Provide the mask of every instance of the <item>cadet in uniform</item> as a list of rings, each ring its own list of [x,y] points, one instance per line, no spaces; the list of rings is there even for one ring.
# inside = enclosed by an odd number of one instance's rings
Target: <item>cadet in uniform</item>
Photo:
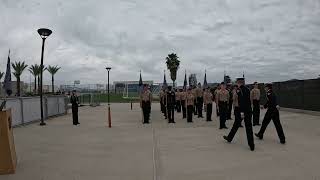
[[[179,89],[177,90],[175,96],[176,94],[175,98],[176,96],[176,108],[178,113],[182,112],[181,111],[181,103],[180,90]]]
[[[252,106],[253,106],[253,126],[258,125],[260,125],[259,121],[260,117],[260,91],[258,87],[258,83],[256,82],[254,82],[254,88],[252,89],[250,94]]]
[[[247,137],[248,144],[250,148],[251,151],[254,151],[255,147],[253,137],[253,133],[251,119],[252,111],[251,107],[250,94],[250,90],[246,87],[245,86],[244,82],[244,78],[238,78],[237,81],[238,87],[239,87],[237,91],[239,110],[241,111],[239,112],[244,114],[244,119]],[[237,119],[239,120],[235,120],[232,128],[228,136],[224,136],[222,137],[230,143],[233,139],[237,131],[241,124],[241,120]]]
[[[263,120],[261,128],[259,132],[255,134],[259,139],[263,139],[263,136],[266,129],[271,120],[273,120],[278,136],[280,140],[280,143],[285,144],[285,137],[282,126],[280,121],[279,114],[278,106],[276,96],[273,92],[272,90],[272,86],[271,84],[267,84],[265,87],[265,89],[267,93],[267,102],[264,106],[264,108],[267,108],[267,111]]]
[[[147,85],[145,83],[144,88],[144,89],[142,93],[141,94],[140,99],[140,103],[141,109],[142,107],[144,121],[143,122],[144,124],[148,124],[150,119],[151,106],[152,96],[151,91],[149,90]]]
[[[185,106],[187,107],[187,122],[193,122],[192,119],[194,107],[194,100],[195,98],[192,92],[192,88],[190,87],[187,91],[186,98],[186,102]]]
[[[214,99],[216,106],[216,114],[218,118],[219,116],[219,109],[218,111],[219,108],[218,107],[217,94],[220,90],[220,86],[219,86],[215,89],[214,94]]]
[[[180,95],[181,105],[182,109],[183,119],[186,118],[186,96],[187,94],[185,90],[180,89]]]
[[[204,102],[206,109],[206,120],[208,121],[212,121],[211,116],[212,118],[212,110],[213,96],[211,92],[210,93],[210,89],[209,87],[205,90],[204,95]]]
[[[226,122],[228,108],[229,96],[229,92],[225,89],[225,85],[223,81],[220,85],[221,88],[217,93],[216,101],[218,102],[218,109],[220,117],[220,129],[228,129],[225,124]]]
[[[78,96],[76,94],[76,90],[74,90],[73,89],[72,94],[70,98],[70,102],[72,105],[72,109],[73,121],[73,125],[77,125],[80,124],[78,120],[78,114],[79,100]]]
[[[196,91],[197,105],[196,103],[197,108],[198,118],[203,118],[202,112],[203,108],[203,91],[201,87],[201,85],[202,84],[198,83],[198,88],[197,86]]]
[[[174,118],[174,112],[175,104],[176,100],[175,93],[176,92],[172,91],[172,87],[170,86],[169,85],[168,90],[166,94],[167,111],[168,119],[168,123],[175,123]]]
[[[229,102],[228,107],[227,120],[231,120],[232,119],[231,117],[232,111],[233,101],[232,94],[233,96],[232,89],[232,85],[230,84],[227,85],[227,89],[229,92]]]

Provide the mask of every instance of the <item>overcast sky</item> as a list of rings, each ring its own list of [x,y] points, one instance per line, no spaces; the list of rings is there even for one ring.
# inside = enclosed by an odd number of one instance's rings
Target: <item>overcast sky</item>
[[[44,65],[57,65],[62,67],[56,76],[57,84],[70,84],[75,80],[81,80],[81,83],[106,83],[106,66],[112,66],[110,81],[119,80],[138,80],[140,68],[144,80],[162,81],[164,68],[166,70],[165,59],[168,53],[175,52],[180,58],[181,64],[178,73],[178,82],[182,83],[185,69],[188,74],[197,73],[197,78],[203,81],[204,71],[207,70],[208,82],[218,82],[222,81],[224,69],[233,78],[241,76],[244,70],[248,82],[257,81],[262,82],[279,81],[291,79],[316,78],[320,73],[320,0],[89,0],[0,0],[0,71],[5,71],[8,49],[11,48],[11,61],[18,61],[22,60],[29,64],[40,63],[41,47],[41,40],[36,30],[42,27],[49,28],[54,32],[46,41]],[[29,83],[30,73],[26,71],[21,79]],[[44,80],[50,83],[50,76],[46,71]]]

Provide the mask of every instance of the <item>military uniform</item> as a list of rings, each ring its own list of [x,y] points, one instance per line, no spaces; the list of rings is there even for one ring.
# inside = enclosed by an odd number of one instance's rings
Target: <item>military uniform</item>
[[[270,88],[267,92],[267,103],[263,106],[268,109],[263,120],[262,125],[260,131],[255,135],[261,139],[263,139],[263,136],[266,129],[271,120],[273,120],[277,133],[281,143],[284,144],[285,142],[285,137],[282,126],[280,120],[279,115],[279,111],[277,107],[278,106],[276,96]]]
[[[187,115],[187,122],[192,122],[192,119],[194,107],[194,100],[195,98],[192,92],[189,90],[186,94],[186,99]]]
[[[184,91],[182,92],[180,92],[180,96],[181,104],[182,109],[183,119],[186,118],[186,97],[187,93]]]
[[[255,89],[252,89],[250,93],[251,101],[251,102],[253,106],[253,126],[258,125],[260,125],[259,121],[260,117],[260,90],[257,88],[253,88]]]
[[[197,102],[196,106],[198,115],[198,118],[203,118],[202,112],[203,108],[203,90],[199,87],[197,87],[195,91],[196,93],[196,99],[197,97],[196,102]]]
[[[243,85],[241,85],[236,92],[238,97],[238,102],[240,114],[240,117],[242,112],[244,115],[244,119],[247,137],[248,144],[251,150],[253,151],[255,147],[253,137],[253,133],[251,119],[251,109],[250,94],[250,90],[246,87]],[[238,129],[241,125],[241,116],[239,120],[239,113],[237,116],[237,120],[235,120],[232,128],[228,136],[224,136],[225,139],[229,142],[231,142],[233,139]]]
[[[225,124],[227,117],[228,107],[229,97],[229,93],[226,89],[222,90],[222,89],[217,92],[217,94],[216,99],[218,103],[219,112],[220,120],[220,129],[224,129],[223,128],[227,129],[226,125]]]
[[[175,93],[174,91],[168,90],[168,92],[166,94],[167,111],[168,121],[168,123],[175,123],[174,118],[174,114],[175,104],[176,100]]]
[[[180,98],[181,94],[180,96],[180,91],[177,91],[176,94],[175,98],[176,96],[176,108],[178,113],[182,112],[181,111],[181,96]]]
[[[144,119],[143,123],[149,123],[150,117],[151,107],[152,95],[150,90],[145,90],[141,93],[140,100],[141,106],[143,113],[143,119]]]
[[[208,90],[207,89],[204,93],[204,103],[206,107],[206,120],[208,121],[212,121],[211,116],[212,118],[212,109],[213,97],[212,93]]]
[[[72,111],[73,121],[73,125],[77,125],[80,124],[78,120],[78,114],[79,100],[78,96],[74,94],[72,94],[72,96],[70,98],[70,102],[72,105]]]

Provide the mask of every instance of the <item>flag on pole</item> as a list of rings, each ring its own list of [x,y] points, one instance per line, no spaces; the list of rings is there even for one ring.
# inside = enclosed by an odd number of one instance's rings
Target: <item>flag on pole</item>
[[[185,91],[187,88],[187,82],[186,69],[185,71],[184,83],[183,87]]]
[[[168,85],[166,80],[166,76],[165,71],[164,69],[164,78],[162,87],[165,89],[167,89]]]
[[[10,55],[10,49],[9,52],[7,62],[7,67],[5,76],[4,83],[3,87],[8,96],[10,96],[12,93],[11,78],[11,70]]]
[[[205,69],[205,74],[204,79],[203,88],[207,88],[208,86],[206,75],[206,71]]]

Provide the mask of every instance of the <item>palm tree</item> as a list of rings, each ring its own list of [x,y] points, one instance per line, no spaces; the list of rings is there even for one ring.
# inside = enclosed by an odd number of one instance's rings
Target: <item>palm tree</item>
[[[33,66],[29,67],[29,71],[34,77],[34,93],[38,92],[37,91],[37,77],[39,74],[39,69],[40,69],[39,65],[35,64],[36,65],[31,65]]]
[[[55,66],[50,66],[49,64],[48,68],[46,68],[51,75],[52,77],[52,93],[54,93],[54,76],[58,71],[61,67]]]
[[[17,81],[17,96],[20,96],[20,90],[21,92],[20,85],[20,77],[23,72],[27,67],[28,65],[25,64],[25,62],[14,62],[16,63],[12,63],[12,66],[15,72],[13,72],[13,75],[16,77]]]
[[[4,72],[0,72],[0,97],[1,95],[2,89],[1,80],[4,74]]]
[[[179,67],[180,63],[181,62],[177,59],[179,58],[176,54],[172,53],[173,54],[168,54],[168,56],[166,58],[167,69],[170,71],[170,75],[173,82],[173,86],[175,86],[175,82],[177,74],[177,71]]]

